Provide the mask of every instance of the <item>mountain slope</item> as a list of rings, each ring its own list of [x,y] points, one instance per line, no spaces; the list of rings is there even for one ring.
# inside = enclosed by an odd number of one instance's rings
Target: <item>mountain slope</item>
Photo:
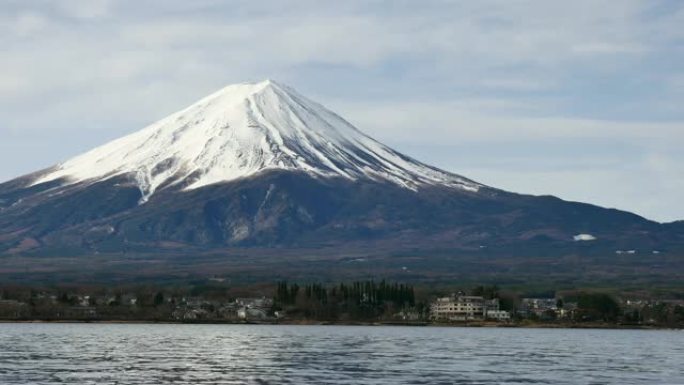
[[[388,255],[409,250],[427,257],[426,263],[440,264],[428,256],[442,253],[467,254],[484,250],[499,255],[614,255],[616,250],[683,250],[680,226],[659,224],[630,213],[547,197],[535,197],[502,191],[435,168],[401,154],[368,137],[340,117],[288,87],[269,81],[229,86],[191,106],[137,132],[97,148],[54,167],[0,184],[0,255],[52,256],[114,254],[165,255],[169,253],[217,252],[238,246],[247,257],[256,252],[324,248],[342,254],[351,247]]]

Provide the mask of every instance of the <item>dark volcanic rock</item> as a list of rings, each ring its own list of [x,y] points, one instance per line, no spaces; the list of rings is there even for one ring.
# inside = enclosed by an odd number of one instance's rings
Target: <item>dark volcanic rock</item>
[[[0,244],[4,253],[31,251],[38,254],[43,249],[68,247],[82,252],[148,249],[162,243],[174,244],[180,247],[219,248],[233,246],[256,247],[312,247],[335,244],[342,248],[346,243],[401,239],[403,245],[409,238],[417,249],[460,248],[465,250],[482,246],[545,247],[549,253],[579,244],[604,248],[661,248],[677,242],[677,224],[661,225],[630,213],[545,196],[534,197],[485,188],[476,193],[429,185],[416,191],[399,187],[394,184],[315,178],[303,173],[275,171],[232,182],[208,186],[194,190],[166,189],[139,205],[141,192],[129,177],[122,176],[90,184],[79,184],[62,187],[40,185],[28,188],[15,185],[0,185],[0,201],[21,203],[4,207],[0,217]],[[592,234],[596,241],[575,241],[573,237],[579,234]],[[36,240],[35,246],[28,249],[16,248],[26,239]]]

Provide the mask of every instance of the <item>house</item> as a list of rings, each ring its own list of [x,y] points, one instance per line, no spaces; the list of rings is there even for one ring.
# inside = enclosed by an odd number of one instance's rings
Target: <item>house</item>
[[[420,321],[421,319],[421,315],[420,313],[416,311],[403,310],[395,314],[394,313],[394,318],[399,320],[406,321]]]
[[[491,320],[502,321],[507,321],[511,319],[510,313],[508,311],[502,310],[488,310],[486,314],[486,318]]]
[[[237,318],[245,320],[264,320],[268,318],[268,312],[273,306],[273,298],[260,297],[262,298],[237,298],[235,302],[237,306]]]
[[[554,298],[523,298],[521,304],[521,308],[520,312],[524,315],[534,315],[538,317],[543,317],[547,315],[552,313],[555,315],[558,309],[557,304],[557,300]]]
[[[565,318],[569,319],[574,318],[574,316],[577,310],[578,306],[579,305],[575,302],[568,302],[563,304],[563,306],[558,308],[556,312],[558,318]]]
[[[192,308],[199,308],[207,304],[207,301],[200,297],[184,297],[181,299],[181,303],[185,304],[187,307]]]
[[[500,306],[499,299],[497,298],[493,298],[495,299],[485,300],[484,304],[484,308],[485,312],[486,313],[490,311],[496,311],[500,310]]]
[[[265,310],[260,308],[252,308],[242,307],[237,310],[237,315],[239,319],[248,320],[264,320],[268,318],[267,314]]]
[[[274,312],[274,315],[276,319],[281,319],[285,318],[287,314],[285,310],[279,310]]]
[[[237,304],[233,303],[229,303],[223,305],[218,308],[217,313],[218,317],[223,319],[227,319],[229,320],[238,318],[238,308]]]
[[[251,308],[269,308],[273,306],[273,298],[260,297],[262,298],[237,298],[235,302],[239,306]]]
[[[138,300],[136,295],[132,293],[126,293],[121,296],[121,303],[124,305],[128,305],[133,306],[137,305]]]
[[[85,307],[89,307],[91,304],[91,297],[88,295],[82,295],[84,296],[79,295],[75,298],[77,298],[77,304],[80,306]]]
[[[210,314],[206,310],[200,309],[180,308],[173,311],[172,316],[174,319],[181,320],[188,320],[190,321],[195,320],[208,319]]]
[[[493,299],[485,301],[484,318],[490,320],[502,321],[506,321],[510,320],[510,313],[507,311],[501,310],[499,301],[498,297]]]

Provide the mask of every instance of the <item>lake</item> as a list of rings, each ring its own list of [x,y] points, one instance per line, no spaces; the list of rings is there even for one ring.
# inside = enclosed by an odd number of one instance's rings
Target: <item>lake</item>
[[[121,324],[9,324],[0,324],[0,384],[302,384],[306,383],[357,384],[684,384],[684,332],[657,330],[537,329],[511,328],[403,327],[221,325]]]

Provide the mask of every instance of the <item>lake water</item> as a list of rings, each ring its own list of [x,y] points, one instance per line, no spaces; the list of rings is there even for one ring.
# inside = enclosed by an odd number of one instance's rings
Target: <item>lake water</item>
[[[356,384],[684,384],[684,331],[674,331],[415,327],[205,325],[72,324],[0,324],[0,384],[303,384],[307,383]]]

